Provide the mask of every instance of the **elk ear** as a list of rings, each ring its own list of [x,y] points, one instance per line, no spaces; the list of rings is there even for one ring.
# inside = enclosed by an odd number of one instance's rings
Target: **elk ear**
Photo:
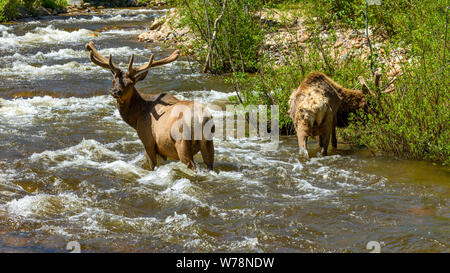
[[[139,81],[140,81],[144,80],[148,73],[148,71],[146,71],[142,73],[137,75],[134,80],[135,83]]]

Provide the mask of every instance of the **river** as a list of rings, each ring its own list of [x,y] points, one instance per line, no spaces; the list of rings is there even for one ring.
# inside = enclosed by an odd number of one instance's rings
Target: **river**
[[[112,54],[116,62],[125,67],[132,52],[136,55],[135,63],[142,64],[154,53],[156,60],[167,56],[173,51],[156,45],[139,43],[136,38],[155,18],[163,15],[165,10],[137,9],[105,9],[100,12],[87,15],[51,17],[12,24],[0,24],[0,252],[65,252],[68,241],[76,241],[85,252],[370,252],[366,247],[369,241],[376,241],[382,252],[450,252],[450,168],[426,162],[403,160],[373,156],[366,149],[342,144],[327,157],[316,156],[307,160],[299,158],[296,137],[282,137],[277,151],[261,150],[263,142],[256,138],[216,140],[215,171],[208,171],[202,164],[194,173],[178,161],[160,162],[155,171],[149,171],[140,142],[135,131],[123,122],[108,91],[111,87],[111,73],[90,63],[84,44],[92,40],[103,55]],[[200,69],[184,57],[171,64],[151,69],[145,81],[138,84],[136,89],[145,93],[168,92],[180,98],[195,99],[207,104],[225,104],[233,93],[231,88],[222,78],[199,73]],[[317,145],[311,141],[310,153],[318,153]],[[194,159],[201,162],[200,153]]]

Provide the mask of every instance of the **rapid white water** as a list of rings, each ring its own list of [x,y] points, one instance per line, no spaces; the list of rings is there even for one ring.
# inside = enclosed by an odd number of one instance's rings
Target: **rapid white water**
[[[4,30],[2,37],[2,42],[0,46],[1,49],[16,49],[20,46],[21,48],[26,47],[33,47],[40,46],[43,44],[50,44],[71,43],[83,41],[87,41],[92,39],[94,32],[86,29],[82,29],[73,31],[66,31],[57,29],[52,25],[45,27],[37,27],[32,31],[20,36],[14,34]]]
[[[110,54],[124,70],[132,52],[136,55],[136,64],[142,64],[153,54],[160,59],[171,53],[157,45],[145,45],[137,42],[136,37],[154,17],[163,15],[164,11],[140,10],[105,10],[102,14],[44,20],[15,25],[0,25],[0,188],[0,249],[15,247],[7,237],[27,236],[29,249],[65,251],[67,241],[78,240],[85,251],[312,251],[365,251],[366,242],[375,239],[383,240],[393,250],[404,250],[418,242],[427,249],[444,250],[448,248],[443,222],[448,221],[448,186],[431,183],[443,177],[438,168],[419,165],[418,169],[429,170],[428,176],[414,183],[406,183],[413,168],[406,168],[400,177],[396,173],[403,168],[383,159],[375,159],[344,148],[327,157],[300,158],[295,137],[282,137],[277,151],[264,151],[266,141],[256,138],[215,140],[215,171],[207,171],[199,154],[194,157],[199,166],[195,172],[176,161],[160,161],[154,172],[148,169],[141,142],[133,129],[123,122],[108,91],[111,86],[111,73],[92,64],[84,48],[85,43],[92,40],[106,57]],[[149,93],[168,92],[181,99],[197,100],[208,105],[224,105],[234,93],[221,79],[202,74],[189,59],[184,58],[168,65],[151,69],[145,81],[138,84],[138,91]],[[433,208],[426,218],[417,218],[416,208]],[[214,118],[223,118],[228,114],[217,109],[212,111]],[[123,28],[109,29],[113,23]],[[311,153],[317,152],[313,143]]]

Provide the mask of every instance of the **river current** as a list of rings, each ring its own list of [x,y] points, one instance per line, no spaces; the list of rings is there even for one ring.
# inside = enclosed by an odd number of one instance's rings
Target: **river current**
[[[60,16],[0,25],[0,252],[65,252],[68,241],[78,241],[83,252],[368,252],[367,242],[378,241],[382,252],[448,252],[450,248],[450,169],[432,163],[375,157],[363,148],[341,144],[327,157],[315,156],[307,160],[299,158],[296,137],[281,137],[279,148],[273,152],[263,149],[264,141],[257,138],[215,140],[215,171],[208,171],[202,163],[194,173],[178,161],[160,161],[154,172],[148,169],[141,143],[133,129],[123,122],[108,91],[111,86],[111,73],[91,63],[83,45],[92,40],[103,55],[112,54],[115,61],[125,68],[131,53],[136,54],[136,64],[143,64],[152,53],[156,59],[167,57],[173,51],[157,45],[140,43],[135,39],[154,19],[164,14],[166,10],[138,9],[105,9],[98,13],[75,16]],[[187,58],[181,58],[171,64],[151,69],[145,81],[138,84],[137,89],[144,93],[168,92],[179,98],[197,100],[207,104],[226,104],[233,90],[222,78],[199,73],[200,69]],[[318,153],[317,145],[311,142],[310,154]],[[224,117],[222,111],[212,111],[215,117]],[[199,153],[194,160],[202,161]]]

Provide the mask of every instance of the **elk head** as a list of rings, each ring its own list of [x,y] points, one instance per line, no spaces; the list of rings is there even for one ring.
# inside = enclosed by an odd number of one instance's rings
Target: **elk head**
[[[92,41],[86,45],[86,50],[89,51],[90,60],[95,64],[111,71],[114,78],[112,82],[113,84],[111,91],[112,96],[118,100],[119,104],[129,100],[133,94],[135,84],[140,81],[144,80],[148,73],[149,68],[162,65],[175,61],[179,56],[180,51],[176,50],[168,57],[157,61],[153,61],[153,55],[150,56],[148,63],[133,68],[134,54],[131,55],[128,67],[128,71],[122,71],[117,65],[112,62],[112,56],[110,55],[108,59],[99,53],[95,47]]]

